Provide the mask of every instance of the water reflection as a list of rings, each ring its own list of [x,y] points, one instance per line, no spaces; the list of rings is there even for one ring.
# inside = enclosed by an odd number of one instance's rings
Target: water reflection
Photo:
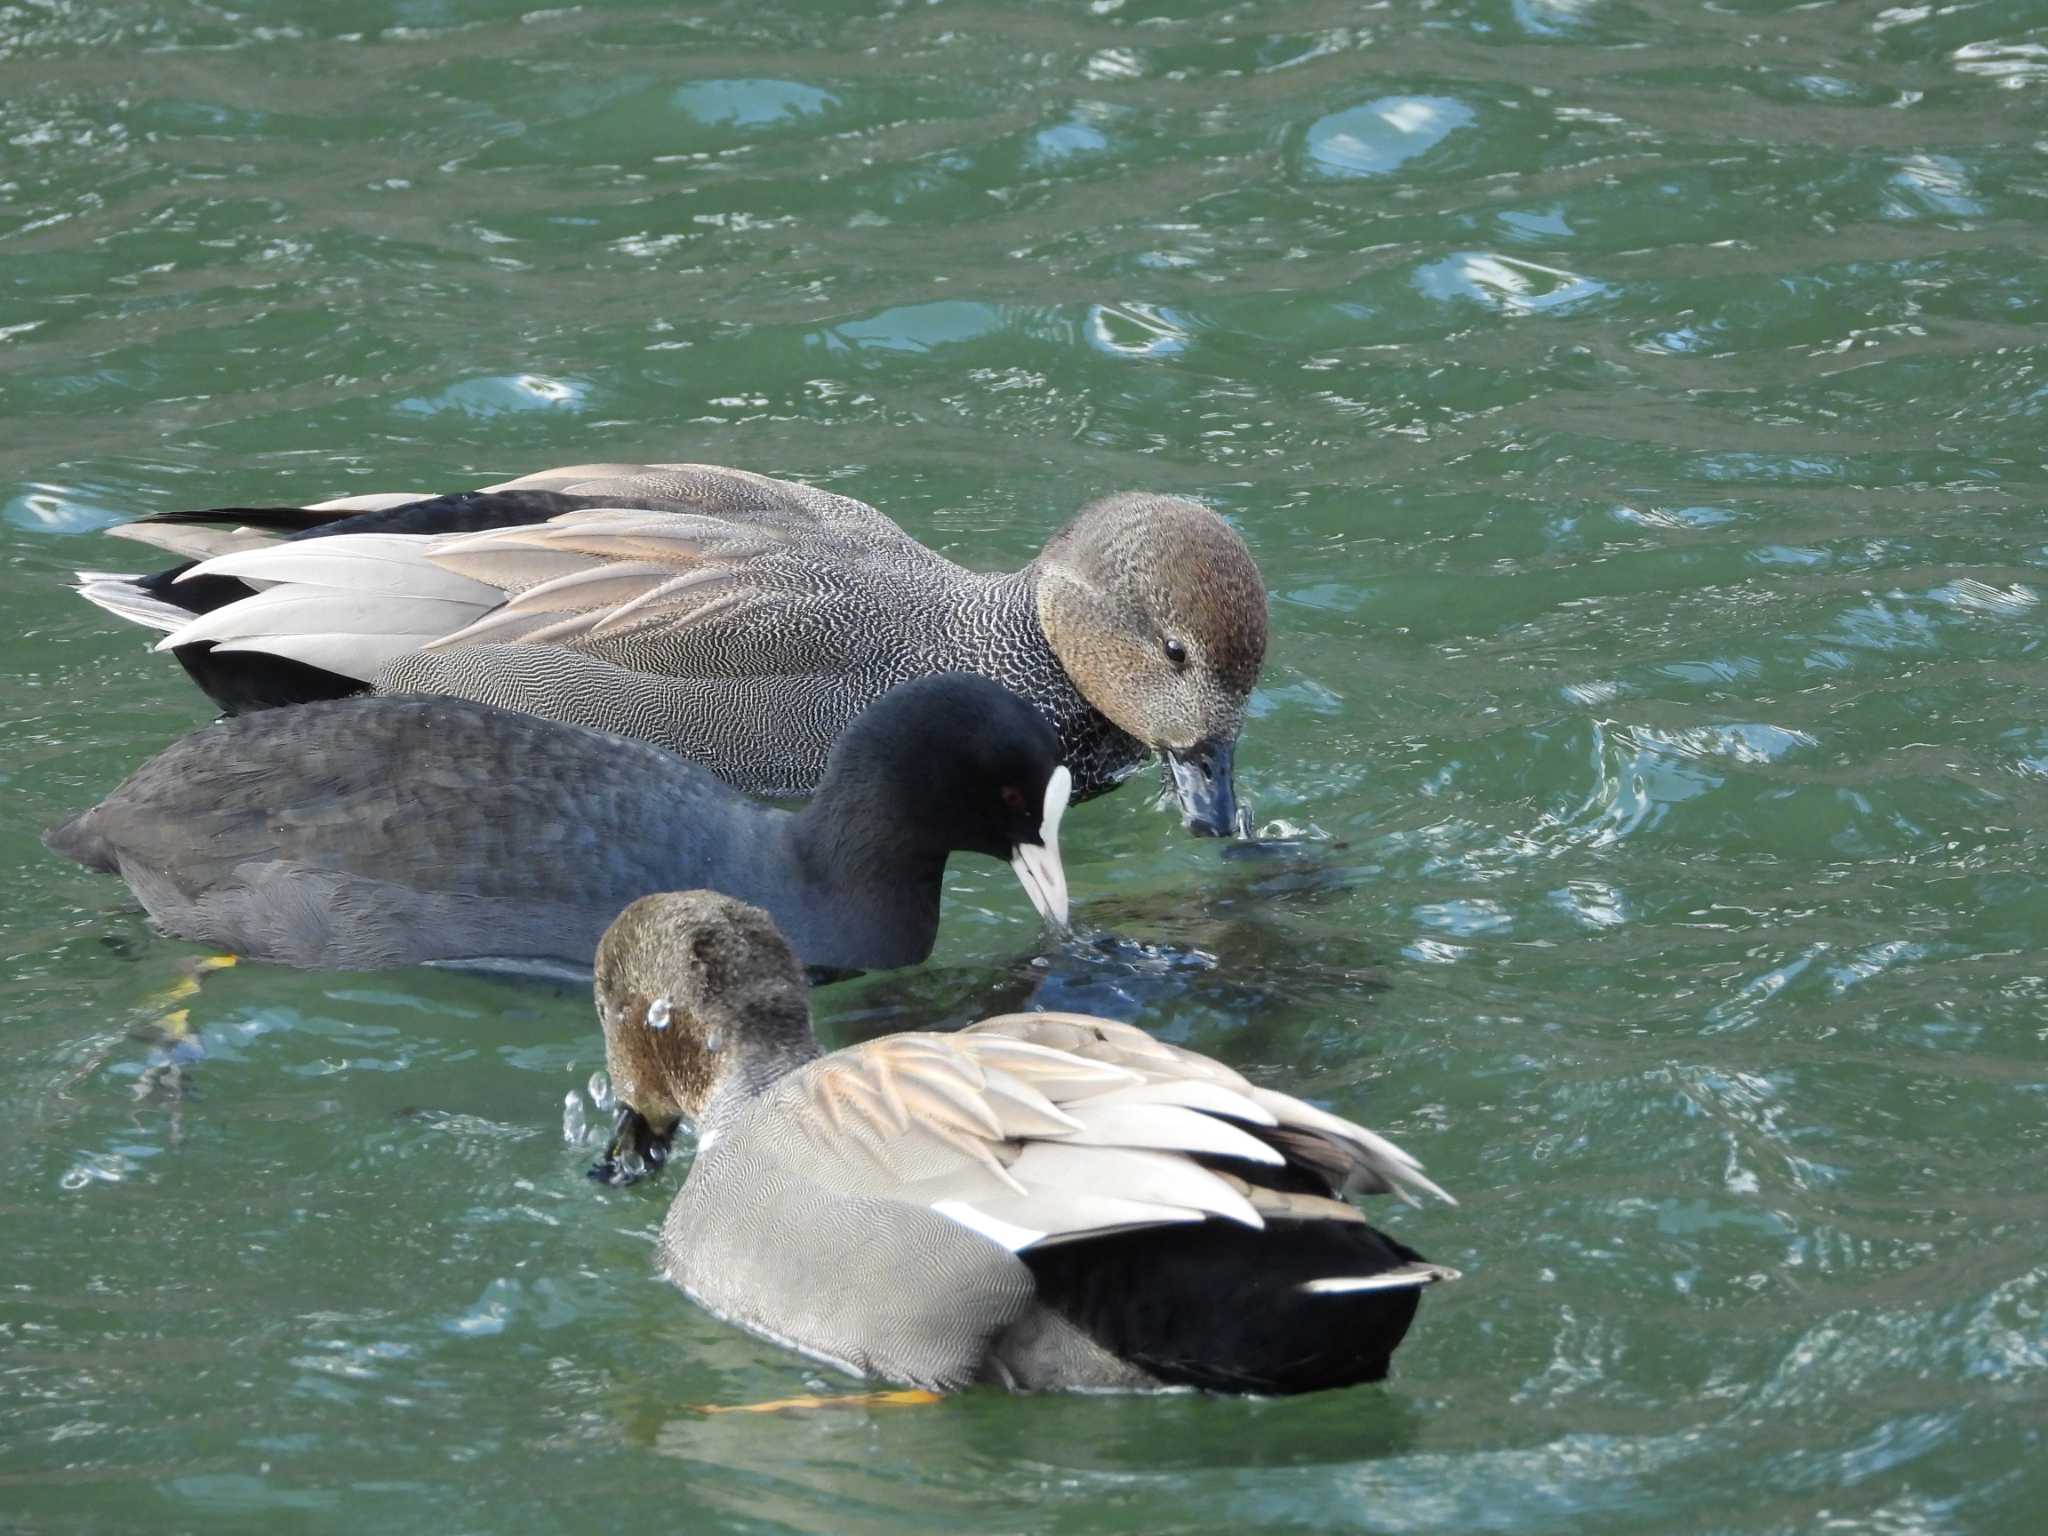
[[[1326,176],[1381,176],[1428,152],[1477,120],[1473,109],[1453,98],[1428,96],[1395,96],[1376,99],[1363,105],[1318,119],[1308,130],[1306,145],[1313,169]]]
[[[958,1529],[959,1523],[1019,1519],[1067,1508],[1077,1513],[1110,1505],[1147,1505],[1197,1479],[1220,1492],[1261,1487],[1267,1476],[1318,1467],[1359,1469],[1409,1452],[1419,1432],[1419,1415],[1398,1393],[1382,1388],[1364,1388],[1307,1399],[1254,1403],[1193,1395],[1008,1397],[976,1391],[921,1407],[844,1407],[780,1414],[771,1422],[745,1415],[674,1414],[643,1428],[656,1452],[685,1464],[693,1498],[736,1517],[766,1517],[805,1530],[825,1515],[836,1530]],[[904,1478],[900,1468],[919,1467],[916,1479]]]

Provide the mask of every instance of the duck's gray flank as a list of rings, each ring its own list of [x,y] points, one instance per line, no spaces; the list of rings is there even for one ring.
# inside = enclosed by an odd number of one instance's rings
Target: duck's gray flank
[[[929,572],[899,583],[886,604],[794,600],[752,625],[737,622],[693,651],[682,647],[687,628],[662,637],[606,637],[579,646],[473,643],[410,652],[391,661],[376,680],[380,690],[443,693],[595,726],[694,757],[693,745],[706,743],[707,765],[723,778],[764,796],[791,797],[808,793],[841,725],[848,688],[845,679],[795,670],[833,644],[867,651],[864,682],[889,686],[937,671],[975,670],[1034,703],[1053,725],[1081,796],[1103,792],[1142,767],[1151,751],[1100,714],[1068,683],[1044,645],[1035,615],[1036,573],[1029,570],[995,577],[968,576],[947,584],[956,607],[940,612]],[[780,677],[777,708],[766,713],[758,707],[762,678]]]

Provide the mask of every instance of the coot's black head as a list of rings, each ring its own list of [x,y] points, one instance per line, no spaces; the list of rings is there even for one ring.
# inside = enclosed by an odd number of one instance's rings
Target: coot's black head
[[[983,676],[953,673],[925,677],[893,687],[849,726],[833,749],[813,814],[841,821],[841,844],[901,842],[934,852],[969,851],[1009,861],[1040,915],[1061,926],[1068,920],[1067,888],[1058,848],[1058,828],[1070,795],[1072,774],[1059,762],[1056,732],[1035,707]]]

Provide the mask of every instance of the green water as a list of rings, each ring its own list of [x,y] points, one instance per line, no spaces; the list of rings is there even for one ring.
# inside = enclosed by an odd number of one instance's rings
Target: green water
[[[2036,0],[1954,5],[1586,0],[1198,5],[1191,2],[523,6],[516,0],[18,0],[0,4],[0,464],[5,915],[0,984],[0,1524],[33,1530],[1472,1531],[2036,1531],[2048,1485],[2048,732],[2040,593],[2048,577],[2048,14]],[[1135,785],[1068,818],[1069,871],[1084,931],[1130,942],[1049,950],[1006,870],[960,862],[931,965],[819,995],[830,1039],[1044,1003],[1125,1016],[1390,1131],[1463,1201],[1386,1221],[1466,1280],[1429,1296],[1389,1385],[1301,1400],[960,1398],[932,1408],[705,1418],[689,1410],[846,1385],[704,1317],[651,1274],[664,1188],[595,1189],[584,1085],[602,1058],[587,997],[426,973],[323,977],[241,967],[189,1001],[206,1053],[170,1085],[146,1029],[188,948],[152,937],[107,882],[50,860],[35,836],[208,712],[148,642],[63,591],[69,571],[150,563],[95,530],[143,511],[472,483],[587,459],[704,459],[800,477],[865,498],[969,564],[1014,566],[1087,496],[1129,486],[1199,495],[1237,519],[1268,576],[1276,639],[1238,762],[1260,825],[1308,840],[1291,859],[1220,859]]]

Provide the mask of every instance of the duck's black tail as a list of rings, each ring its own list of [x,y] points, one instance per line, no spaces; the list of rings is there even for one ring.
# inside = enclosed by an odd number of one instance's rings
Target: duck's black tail
[[[1196,1224],[1141,1229],[1092,1240],[1027,1250],[1020,1255],[1037,1280],[1040,1297],[1110,1352],[1168,1383],[1224,1392],[1290,1394],[1382,1380],[1415,1315],[1421,1289],[1457,1273],[1429,1263],[1403,1244],[1361,1221],[1268,1221],[1264,1231],[1214,1219]]]

